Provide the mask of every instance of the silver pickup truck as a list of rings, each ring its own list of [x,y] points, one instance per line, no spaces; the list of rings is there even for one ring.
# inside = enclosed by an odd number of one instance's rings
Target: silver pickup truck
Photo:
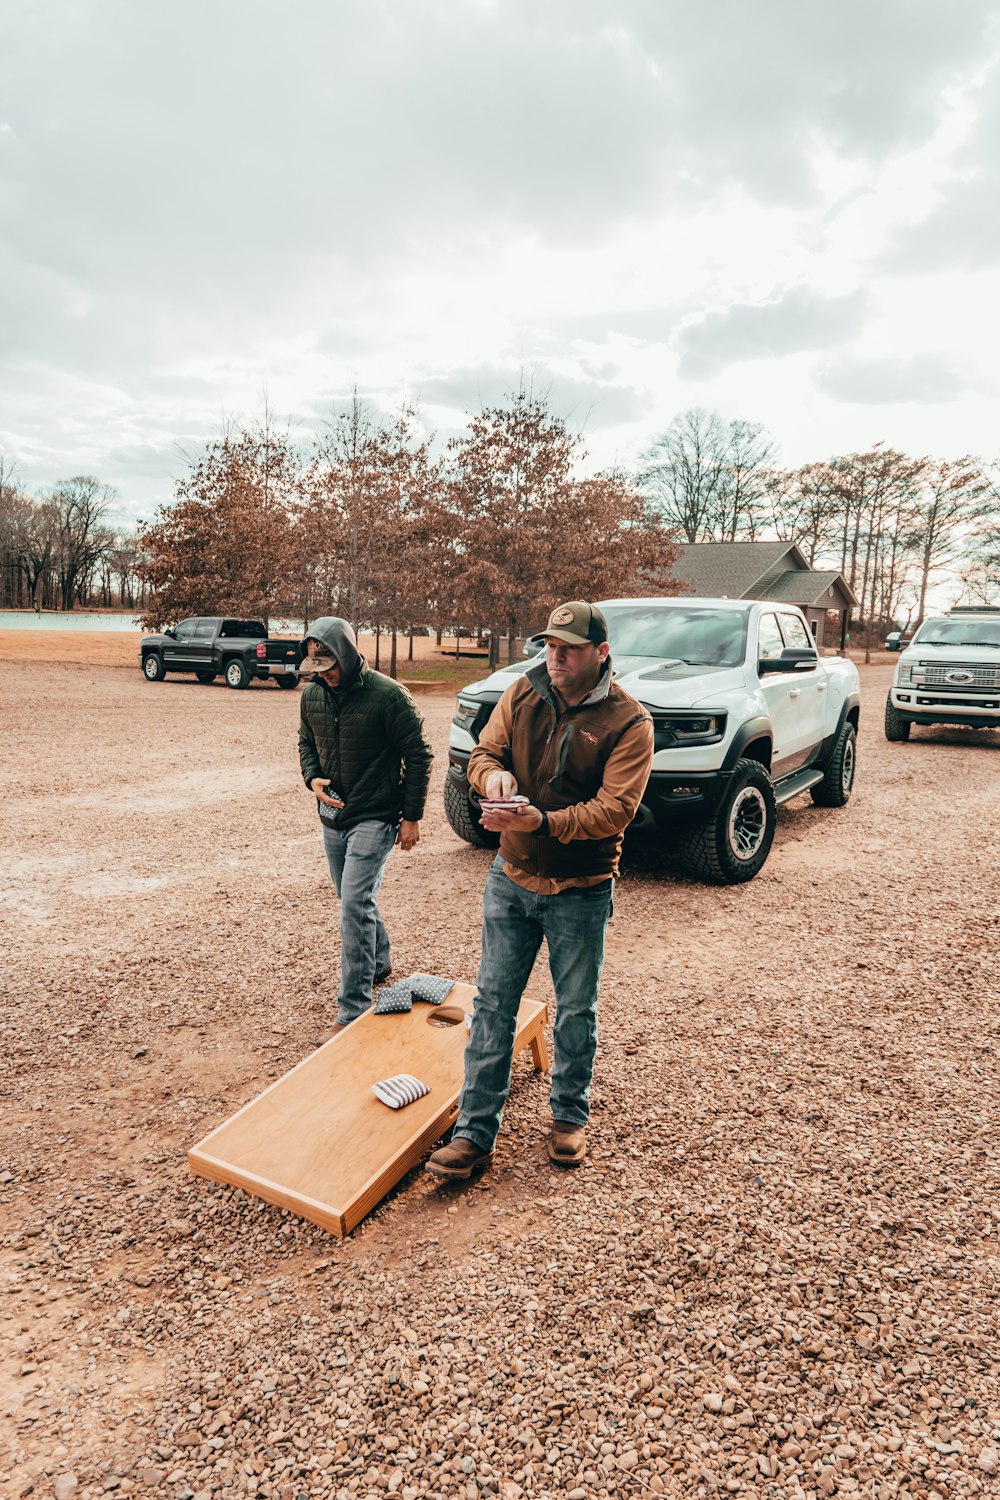
[[[860,708],[858,670],[849,660],[819,657],[801,611],[779,602],[680,597],[601,601],[608,624],[615,678],[649,709],[654,721],[655,751],[650,778],[631,830],[663,838],[692,873],[716,884],[734,884],[751,880],[765,864],[774,837],[777,807],[807,790],[819,806],[843,806],[854,786]],[[512,676],[528,670],[539,657],[531,656],[461,690],[451,729],[444,798],[450,826],[465,842],[492,848],[497,839],[481,827],[478,801],[466,775],[471,750]],[[536,637],[525,649],[543,649]]]
[[[945,616],[925,620],[903,650],[895,670],[885,709],[885,736],[897,743],[908,739],[912,725],[949,725],[966,728],[1000,728],[1000,606],[963,606],[954,608]]]

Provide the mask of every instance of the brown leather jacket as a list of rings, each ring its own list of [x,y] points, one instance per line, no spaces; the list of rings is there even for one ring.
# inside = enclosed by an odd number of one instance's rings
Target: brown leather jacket
[[[609,660],[595,688],[579,706],[566,708],[554,692],[544,663],[531,669],[508,688],[494,710],[469,761],[468,775],[472,787],[483,796],[488,775],[499,769],[511,771],[532,804],[548,814],[550,834],[503,832],[500,852],[510,865],[530,876],[548,877],[557,881],[574,877],[600,878],[616,874],[624,830],[635,814],[648,779],[653,751],[653,725],[647,710],[613,680]]]

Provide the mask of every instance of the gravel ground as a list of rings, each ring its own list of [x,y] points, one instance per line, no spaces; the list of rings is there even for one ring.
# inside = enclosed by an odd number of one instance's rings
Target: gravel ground
[[[667,1495],[949,1497],[1000,1494],[996,1043],[1000,964],[997,858],[1000,734],[916,730],[909,745],[886,745],[879,724],[890,668],[865,670],[860,789],[844,811],[816,810],[805,797],[783,811],[770,863],[749,888],[697,886],[648,856],[634,858],[620,883],[608,949],[590,1151],[584,1170],[558,1175],[545,1163],[546,1088],[520,1057],[494,1171],[471,1187],[440,1186],[417,1171],[346,1241],[186,1172],[186,1148],[329,1034],[338,959],[298,936],[303,919],[332,908],[315,816],[298,780],[294,741],[297,697],[261,685],[244,694],[179,680],[147,686],[136,670],[13,663],[0,676],[5,1043],[0,1178],[2,1495],[345,1497],[585,1497]],[[450,695],[422,700],[439,757],[420,848],[392,859],[383,894],[400,974],[419,969],[474,977],[486,856],[455,841],[440,810]]]

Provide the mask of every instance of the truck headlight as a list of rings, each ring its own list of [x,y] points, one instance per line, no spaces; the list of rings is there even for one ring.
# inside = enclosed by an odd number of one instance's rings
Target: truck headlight
[[[897,668],[896,686],[906,686],[911,684],[913,680],[913,671],[912,666],[901,666]]]
[[[724,738],[727,719],[726,713],[662,712],[653,713],[654,727],[654,748],[658,750],[676,747],[714,743]]]
[[[481,706],[478,701],[459,696],[453,721],[460,728],[469,729],[474,721]]]

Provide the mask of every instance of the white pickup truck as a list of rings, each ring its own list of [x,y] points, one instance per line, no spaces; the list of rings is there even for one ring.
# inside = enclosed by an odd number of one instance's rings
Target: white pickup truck
[[[953,608],[945,617],[925,619],[900,655],[885,707],[885,736],[890,741],[907,741],[912,725],[948,725],[977,728],[1000,728],[1000,607],[969,606]]]
[[[777,806],[808,790],[818,805],[843,806],[855,782],[860,683],[856,667],[847,660],[819,657],[804,618],[796,607],[776,602],[676,597],[614,600],[599,603],[607,619],[616,680],[646,706],[654,719],[655,752],[649,781],[631,830],[664,836],[690,872],[719,885],[750,881],[765,864],[773,841]],[[511,677],[540,662],[541,638],[533,637],[524,648],[534,654],[461,690],[451,729],[444,798],[451,828],[468,843],[494,847],[498,839],[481,827],[478,800],[466,777],[470,753]]]

